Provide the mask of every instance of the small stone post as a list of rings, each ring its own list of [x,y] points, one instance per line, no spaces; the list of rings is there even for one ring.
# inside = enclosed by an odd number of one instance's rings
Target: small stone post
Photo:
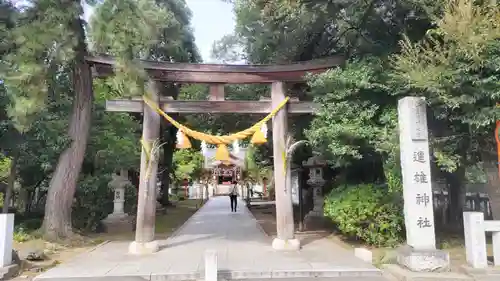
[[[0,214],[0,229],[3,231],[0,231],[0,252],[1,256],[0,263],[0,269],[4,267],[9,267],[12,263],[13,238],[14,224],[14,214],[10,213],[11,214]]]
[[[218,261],[217,252],[214,250],[206,250],[205,255],[205,277],[204,281],[217,281],[218,279]]]
[[[475,269],[484,269],[488,267],[487,254],[486,243],[486,239],[484,223],[484,214],[481,212],[463,212],[464,230],[464,235],[466,258],[468,265]]]
[[[496,267],[500,266],[500,231],[498,231],[492,233],[492,247],[494,264]]]
[[[443,251],[436,250],[435,241],[433,202],[433,196],[431,184],[430,161],[427,122],[426,103],[424,98],[418,97],[406,97],[398,101],[398,110],[400,145],[400,152],[403,182],[404,214],[407,242],[408,247],[401,248],[398,257],[398,263],[414,271],[436,271],[449,269],[449,254]]]

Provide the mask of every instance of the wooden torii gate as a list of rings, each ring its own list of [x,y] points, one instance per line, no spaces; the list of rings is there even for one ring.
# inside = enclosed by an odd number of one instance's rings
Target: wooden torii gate
[[[210,64],[195,64],[149,61],[141,60],[140,64],[147,72],[151,81],[148,85],[150,91],[162,110],[168,113],[229,113],[268,114],[284,100],[286,96],[284,82],[302,82],[306,73],[320,73],[339,65],[344,61],[340,56],[285,65],[232,65]],[[295,239],[291,191],[285,189],[286,180],[283,176],[285,146],[287,131],[287,114],[308,114],[314,111],[315,105],[311,102],[292,100],[272,118],[273,151],[276,206],[277,235],[272,244],[273,248],[280,250],[299,250],[300,242]],[[139,185],[135,241],[130,244],[129,253],[140,254],[150,253],[158,251],[158,243],[154,240],[156,203],[156,176],[146,177],[147,163],[146,152],[143,147],[141,155],[140,180]],[[160,117],[158,113],[143,103],[142,97],[128,99],[110,100],[106,102],[106,110],[114,112],[143,112],[143,140],[150,141],[158,139],[160,134]],[[186,83],[202,83],[209,84],[210,90],[209,100],[202,101],[180,100],[173,100],[166,97],[160,97],[156,81]],[[250,83],[271,84],[271,100],[249,101],[233,101],[225,100],[224,93],[224,84],[252,84]],[[112,57],[87,57],[86,60],[93,69],[93,73],[99,77],[104,77],[112,74],[115,61]],[[153,161],[149,171],[154,176],[157,172],[157,161]]]

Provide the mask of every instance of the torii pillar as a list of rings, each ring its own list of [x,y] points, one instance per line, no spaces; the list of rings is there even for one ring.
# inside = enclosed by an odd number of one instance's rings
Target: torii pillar
[[[272,243],[272,247],[277,250],[300,250],[300,241],[295,238],[294,231],[293,209],[292,200],[291,187],[287,188],[286,183],[292,181],[287,181],[285,177],[291,177],[290,173],[286,173],[286,168],[285,164],[286,158],[287,113],[287,105],[284,105],[273,118],[272,123],[273,146],[274,176],[275,185],[276,207],[277,236]],[[271,89],[271,94],[272,108],[276,108],[286,98],[285,91],[285,87],[283,82],[273,82]]]
[[[129,245],[129,253],[139,255],[157,252],[159,249],[158,241],[154,241],[155,231],[156,199],[158,160],[158,155],[154,155],[146,149],[151,149],[153,142],[158,140],[160,136],[160,116],[155,110],[144,104],[143,111],[143,126],[142,139],[147,147],[142,146],[140,170],[140,178],[138,194],[135,240]],[[159,104],[159,97],[158,93],[159,85],[153,81],[148,82],[148,92],[149,98]]]

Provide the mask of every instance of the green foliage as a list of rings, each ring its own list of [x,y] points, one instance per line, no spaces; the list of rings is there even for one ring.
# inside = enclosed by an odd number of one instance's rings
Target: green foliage
[[[113,97],[113,93],[103,81],[96,81],[94,86],[95,106],[93,113],[94,123],[92,127],[83,167],[83,173],[79,182],[76,197],[73,216],[74,227],[83,231],[92,231],[97,229],[100,220],[112,211],[113,194],[108,189],[107,184],[110,179],[109,175],[117,170],[130,167],[136,167],[138,163],[140,147],[138,143],[140,123],[128,114],[112,113],[105,112],[104,107],[105,99]],[[65,76],[61,74],[58,86],[52,97],[48,99],[47,106],[39,112],[30,127],[23,135],[22,139],[12,137],[6,138],[0,136],[0,141],[8,146],[14,143],[20,150],[18,165],[18,181],[27,192],[34,192],[35,187],[40,187],[42,192],[47,190],[51,174],[54,170],[60,153],[69,143],[65,133],[67,129],[71,100],[65,92],[69,86]],[[126,192],[126,207],[129,213],[134,213],[137,200],[135,187]],[[29,234],[32,228],[23,227]],[[38,218],[38,228],[42,218]],[[10,122],[6,126],[12,126]]]
[[[199,179],[201,175],[204,163],[204,158],[200,151],[192,149],[180,149],[175,151],[173,156],[174,174],[174,181],[178,183],[182,183],[184,179],[191,180]]]
[[[102,81],[97,81],[94,86],[95,90],[95,107],[93,111],[93,119],[95,120],[92,128],[86,155],[86,163],[92,163],[94,169],[98,169],[99,172],[109,174],[121,169],[125,169],[138,167],[139,163],[141,147],[139,142],[140,136],[140,122],[128,113],[105,112],[105,103],[106,99],[116,98],[116,93],[111,90],[110,86]]]
[[[236,27],[233,35],[224,37],[218,42],[214,44],[214,52],[216,57],[222,60],[236,60],[243,59],[255,63],[263,63],[305,60],[337,54],[349,57],[362,57],[366,55],[384,56],[398,49],[399,36],[403,33],[407,33],[412,38],[420,38],[430,26],[432,17],[437,15],[444,0],[433,1],[429,0],[375,1],[317,0],[303,0],[299,1],[281,0],[271,1],[233,0],[236,17]]]
[[[241,51],[240,45],[242,45],[242,42],[239,42],[240,38],[232,34],[223,36],[220,40],[213,43],[211,56],[219,61],[223,63],[227,63],[236,62],[243,60],[244,56]]]
[[[390,155],[389,159],[385,160],[383,167],[384,167],[384,173],[385,179],[389,192],[403,192],[403,186],[400,161],[399,160],[399,155]]]
[[[498,89],[500,62],[499,42],[500,34],[500,10],[496,7],[491,7],[489,1],[480,4],[470,0],[450,1],[444,8],[442,17],[424,39],[414,43],[407,39],[401,41],[402,53],[393,56],[392,65],[394,69],[392,77],[400,93],[414,93],[420,96],[425,96],[435,119],[431,121],[434,138],[432,145],[437,163],[446,171],[454,171],[460,166],[475,165],[479,160],[496,162],[495,156],[490,152],[495,150],[494,138],[491,134],[496,120],[500,119],[500,110],[495,106],[500,98]]]
[[[200,60],[190,25],[191,14],[184,0],[98,1],[56,1],[48,0],[26,1],[15,5],[24,7],[17,9],[11,5],[11,1],[0,0],[0,72],[2,79],[0,86],[0,180],[4,180],[8,161],[14,151],[19,154],[16,184],[31,197],[36,187],[41,194],[45,194],[60,155],[72,142],[67,136],[73,99],[80,89],[74,89],[73,66],[77,63],[75,50],[79,36],[91,35],[84,39],[96,51],[118,56],[118,68],[123,67],[123,71],[118,73],[117,78],[106,81],[94,81],[94,107],[92,113],[93,122],[83,165],[79,178],[73,216],[76,228],[85,231],[96,230],[101,219],[111,211],[113,197],[107,185],[111,173],[124,168],[137,168],[140,150],[140,120],[129,114],[104,112],[105,100],[144,91],[141,84],[146,80],[144,74],[134,63],[134,59],[141,58],[193,62]],[[95,4],[94,17],[85,34],[75,34],[77,25],[85,25],[80,20],[83,10],[81,4]],[[126,209],[128,213],[135,213],[137,199],[135,187],[130,187],[126,194]],[[78,46],[81,56],[86,49]],[[140,89],[123,85],[140,85]]]
[[[73,218],[73,226],[78,229],[86,233],[91,232],[96,232],[99,228],[101,220],[107,217],[113,210],[113,201],[114,195],[113,191],[108,185],[112,177],[102,174],[98,176],[87,176],[79,182],[78,188],[75,197],[75,201],[73,205],[73,210],[72,214]],[[137,192],[136,188],[130,185],[125,189],[125,204],[124,211],[132,215],[136,213],[137,206]]]
[[[33,236],[23,228],[21,227],[17,228],[17,226],[13,234],[13,240],[16,242],[20,243],[28,241],[34,238],[33,237]]]
[[[14,230],[14,241],[19,242],[24,242],[36,238],[38,235],[37,231],[41,226],[43,217],[43,213],[37,212],[26,213],[22,213],[16,212],[14,222],[15,223]]]
[[[57,69],[66,70],[71,64],[74,57],[73,49],[77,43],[70,23],[79,17],[81,9],[80,2],[76,1],[68,3],[62,8],[60,3],[49,0],[42,0],[38,1],[25,1],[24,11],[18,13],[17,25],[8,32],[7,40],[16,48],[11,48],[9,53],[5,56],[3,62],[5,67],[0,69],[5,78],[4,82],[14,101],[8,109],[9,116],[13,121],[14,126],[21,132],[28,130],[35,115],[44,109],[47,100],[56,85],[54,76]]]
[[[401,195],[398,193],[389,193],[384,187],[371,184],[363,184],[361,185],[347,186],[337,189],[332,190],[326,199],[324,209],[325,215],[333,221],[343,235],[360,240],[371,245],[382,246],[392,246],[401,241],[403,234],[403,223],[402,200],[398,199]]]
[[[6,157],[2,154],[0,154],[0,182],[1,182],[5,183],[5,179],[6,179],[10,172],[11,159],[7,157]]]
[[[487,176],[485,172],[482,168],[483,162],[479,162],[474,165],[467,167],[466,174],[466,178],[468,183],[483,183],[483,184],[487,182]]]
[[[162,45],[179,45],[182,39],[179,35],[181,27],[173,12],[160,1],[148,0],[107,0],[96,7],[91,23],[91,40],[95,49],[99,53],[112,55],[116,56],[115,75],[109,79],[115,91],[119,92],[122,96],[140,96],[146,91],[144,82],[148,80],[146,71],[133,60],[139,58],[145,59],[155,57],[163,57],[168,59],[174,54],[161,54],[161,51],[168,51],[168,48],[157,48]],[[171,37],[162,39],[165,30],[169,30]]]
[[[379,172],[371,168],[374,175],[371,180],[385,180],[393,191],[401,190],[401,181],[397,132],[396,94],[401,93],[394,90],[387,74],[387,56],[400,50],[399,41],[405,33],[412,40],[419,40],[432,25],[433,21],[440,15],[444,1],[416,0],[386,1],[303,0],[299,1],[281,0],[273,1],[233,0],[237,23],[234,34],[226,36],[213,45],[213,55],[222,61],[232,61],[244,59],[252,63],[277,63],[306,60],[335,55],[346,57],[348,61],[343,67],[320,75],[310,77],[311,98],[322,105],[320,111],[305,134],[315,151],[325,156],[334,167],[353,169],[384,166]],[[308,99],[302,94],[308,89],[297,84],[291,87],[291,95],[298,94],[299,99]],[[297,134],[301,134],[309,122],[306,118],[289,122],[297,126]]]
[[[84,163],[84,175],[79,182],[75,197],[76,201],[73,207],[73,226],[85,232],[96,231],[100,223],[113,209],[113,192],[108,186],[111,174],[119,170],[137,167],[139,163],[140,151],[139,139],[140,123],[129,114],[121,113],[105,112],[105,100],[115,97],[107,84],[102,81],[96,81],[94,86],[95,102],[95,107],[93,111],[94,124],[91,129],[91,133]],[[126,189],[125,207],[126,211],[131,214],[135,213],[137,201],[136,190],[133,186]]]
[[[113,211],[113,191],[107,186],[112,177],[100,175],[101,176],[87,176],[80,181],[76,192],[72,215],[73,217],[73,226],[85,232],[90,231],[95,231],[99,225],[100,221]]]
[[[138,199],[137,195],[138,187],[136,187],[132,185],[128,185],[125,189],[125,197],[124,210],[127,214],[131,215],[135,215],[137,212],[137,205]]]
[[[348,165],[354,161],[368,157],[367,161],[381,156],[386,159],[398,154],[398,143],[396,127],[397,121],[395,105],[397,100],[390,94],[390,89],[384,85],[385,77],[383,72],[384,62],[377,59],[350,62],[344,69],[334,69],[319,75],[310,77],[311,93],[317,103],[322,105],[311,124],[310,129],[306,131],[306,135],[317,151],[330,155],[329,159],[336,159],[330,163],[337,167]]]
[[[108,184],[112,177],[102,175],[98,176],[87,176],[79,182],[72,213],[73,219],[73,227],[85,233],[99,231],[100,223],[109,214],[113,212],[113,191],[108,185]],[[136,189],[132,186],[128,186],[125,191],[125,212],[131,214],[135,214],[137,201],[137,194]]]
[[[261,183],[264,178],[271,179],[273,174],[272,166],[265,165],[267,164],[259,158],[259,148],[253,145],[249,145],[246,152],[245,159],[245,167],[244,176],[245,174],[244,180],[253,183]]]

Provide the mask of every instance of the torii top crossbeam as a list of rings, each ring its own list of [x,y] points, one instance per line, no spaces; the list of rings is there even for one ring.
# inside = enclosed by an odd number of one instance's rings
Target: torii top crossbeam
[[[138,60],[139,64],[144,68],[152,80],[171,82],[190,83],[204,83],[210,85],[210,96],[208,101],[194,101],[172,100],[167,97],[161,97],[159,101],[163,111],[170,113],[255,113],[269,113],[272,107],[270,100],[250,101],[241,101],[225,100],[224,84],[242,84],[284,82],[303,82],[307,73],[321,73],[329,69],[340,65],[345,59],[341,56],[327,58],[287,64],[275,65],[242,65],[174,63],[161,61]],[[105,56],[85,57],[96,77],[105,77],[113,74],[113,68],[116,62],[113,57]],[[106,104],[107,111],[124,112],[142,112],[143,108],[142,99],[138,98],[108,100]],[[288,112],[293,114],[314,113],[316,105],[311,102],[292,99],[288,107]]]
[[[305,74],[310,73],[320,73],[326,70],[339,65],[344,61],[344,57],[339,56],[327,58],[279,65],[239,65],[217,64],[204,64],[174,63],[161,61],[139,60],[140,65],[146,70],[150,78],[154,80],[163,81],[191,83],[212,83],[235,84],[270,83],[278,81],[287,82],[297,82],[304,81]],[[103,56],[86,57],[87,62],[92,66],[96,76],[101,77],[105,77],[112,74],[115,61],[113,57]]]

